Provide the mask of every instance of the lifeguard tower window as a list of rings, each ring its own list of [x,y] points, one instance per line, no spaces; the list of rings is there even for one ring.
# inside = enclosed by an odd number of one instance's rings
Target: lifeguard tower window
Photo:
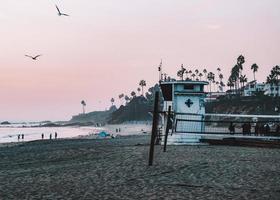
[[[172,101],[172,92],[173,94],[172,84],[161,84],[160,86],[161,88],[163,97],[165,101]]]
[[[194,85],[186,84],[184,86],[184,90],[194,90]]]
[[[204,85],[200,85],[200,91],[203,92],[204,90]]]

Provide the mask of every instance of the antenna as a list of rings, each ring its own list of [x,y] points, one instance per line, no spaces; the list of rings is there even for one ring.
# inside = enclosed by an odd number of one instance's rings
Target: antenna
[[[163,78],[162,69],[162,58],[161,61],[158,67],[159,75],[159,82],[161,82]]]

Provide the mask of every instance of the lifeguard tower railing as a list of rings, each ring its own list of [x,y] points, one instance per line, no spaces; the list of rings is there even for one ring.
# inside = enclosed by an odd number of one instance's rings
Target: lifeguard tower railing
[[[202,114],[180,113],[172,113],[171,117],[172,125],[171,130],[171,134],[189,133],[208,134],[234,134],[253,135],[257,135],[264,136],[262,135],[276,136],[280,136],[280,115],[253,115],[231,114],[210,114],[212,113],[201,115]]]

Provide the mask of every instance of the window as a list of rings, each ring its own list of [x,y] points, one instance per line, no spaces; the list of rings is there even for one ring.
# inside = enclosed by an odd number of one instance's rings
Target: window
[[[186,84],[185,86],[184,84],[184,90],[194,90],[194,85],[190,85]]]
[[[203,92],[204,90],[204,85],[200,85],[200,91]]]

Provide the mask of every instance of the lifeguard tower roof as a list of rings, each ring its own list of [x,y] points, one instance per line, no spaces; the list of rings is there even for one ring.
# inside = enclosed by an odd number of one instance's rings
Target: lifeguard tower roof
[[[204,89],[204,85],[208,85],[209,83],[205,81],[196,81],[186,80],[184,81],[165,81],[160,83],[160,85],[162,92],[164,100],[165,101],[173,101],[173,98],[174,94],[180,94],[197,95],[201,94],[201,95],[205,94]]]

